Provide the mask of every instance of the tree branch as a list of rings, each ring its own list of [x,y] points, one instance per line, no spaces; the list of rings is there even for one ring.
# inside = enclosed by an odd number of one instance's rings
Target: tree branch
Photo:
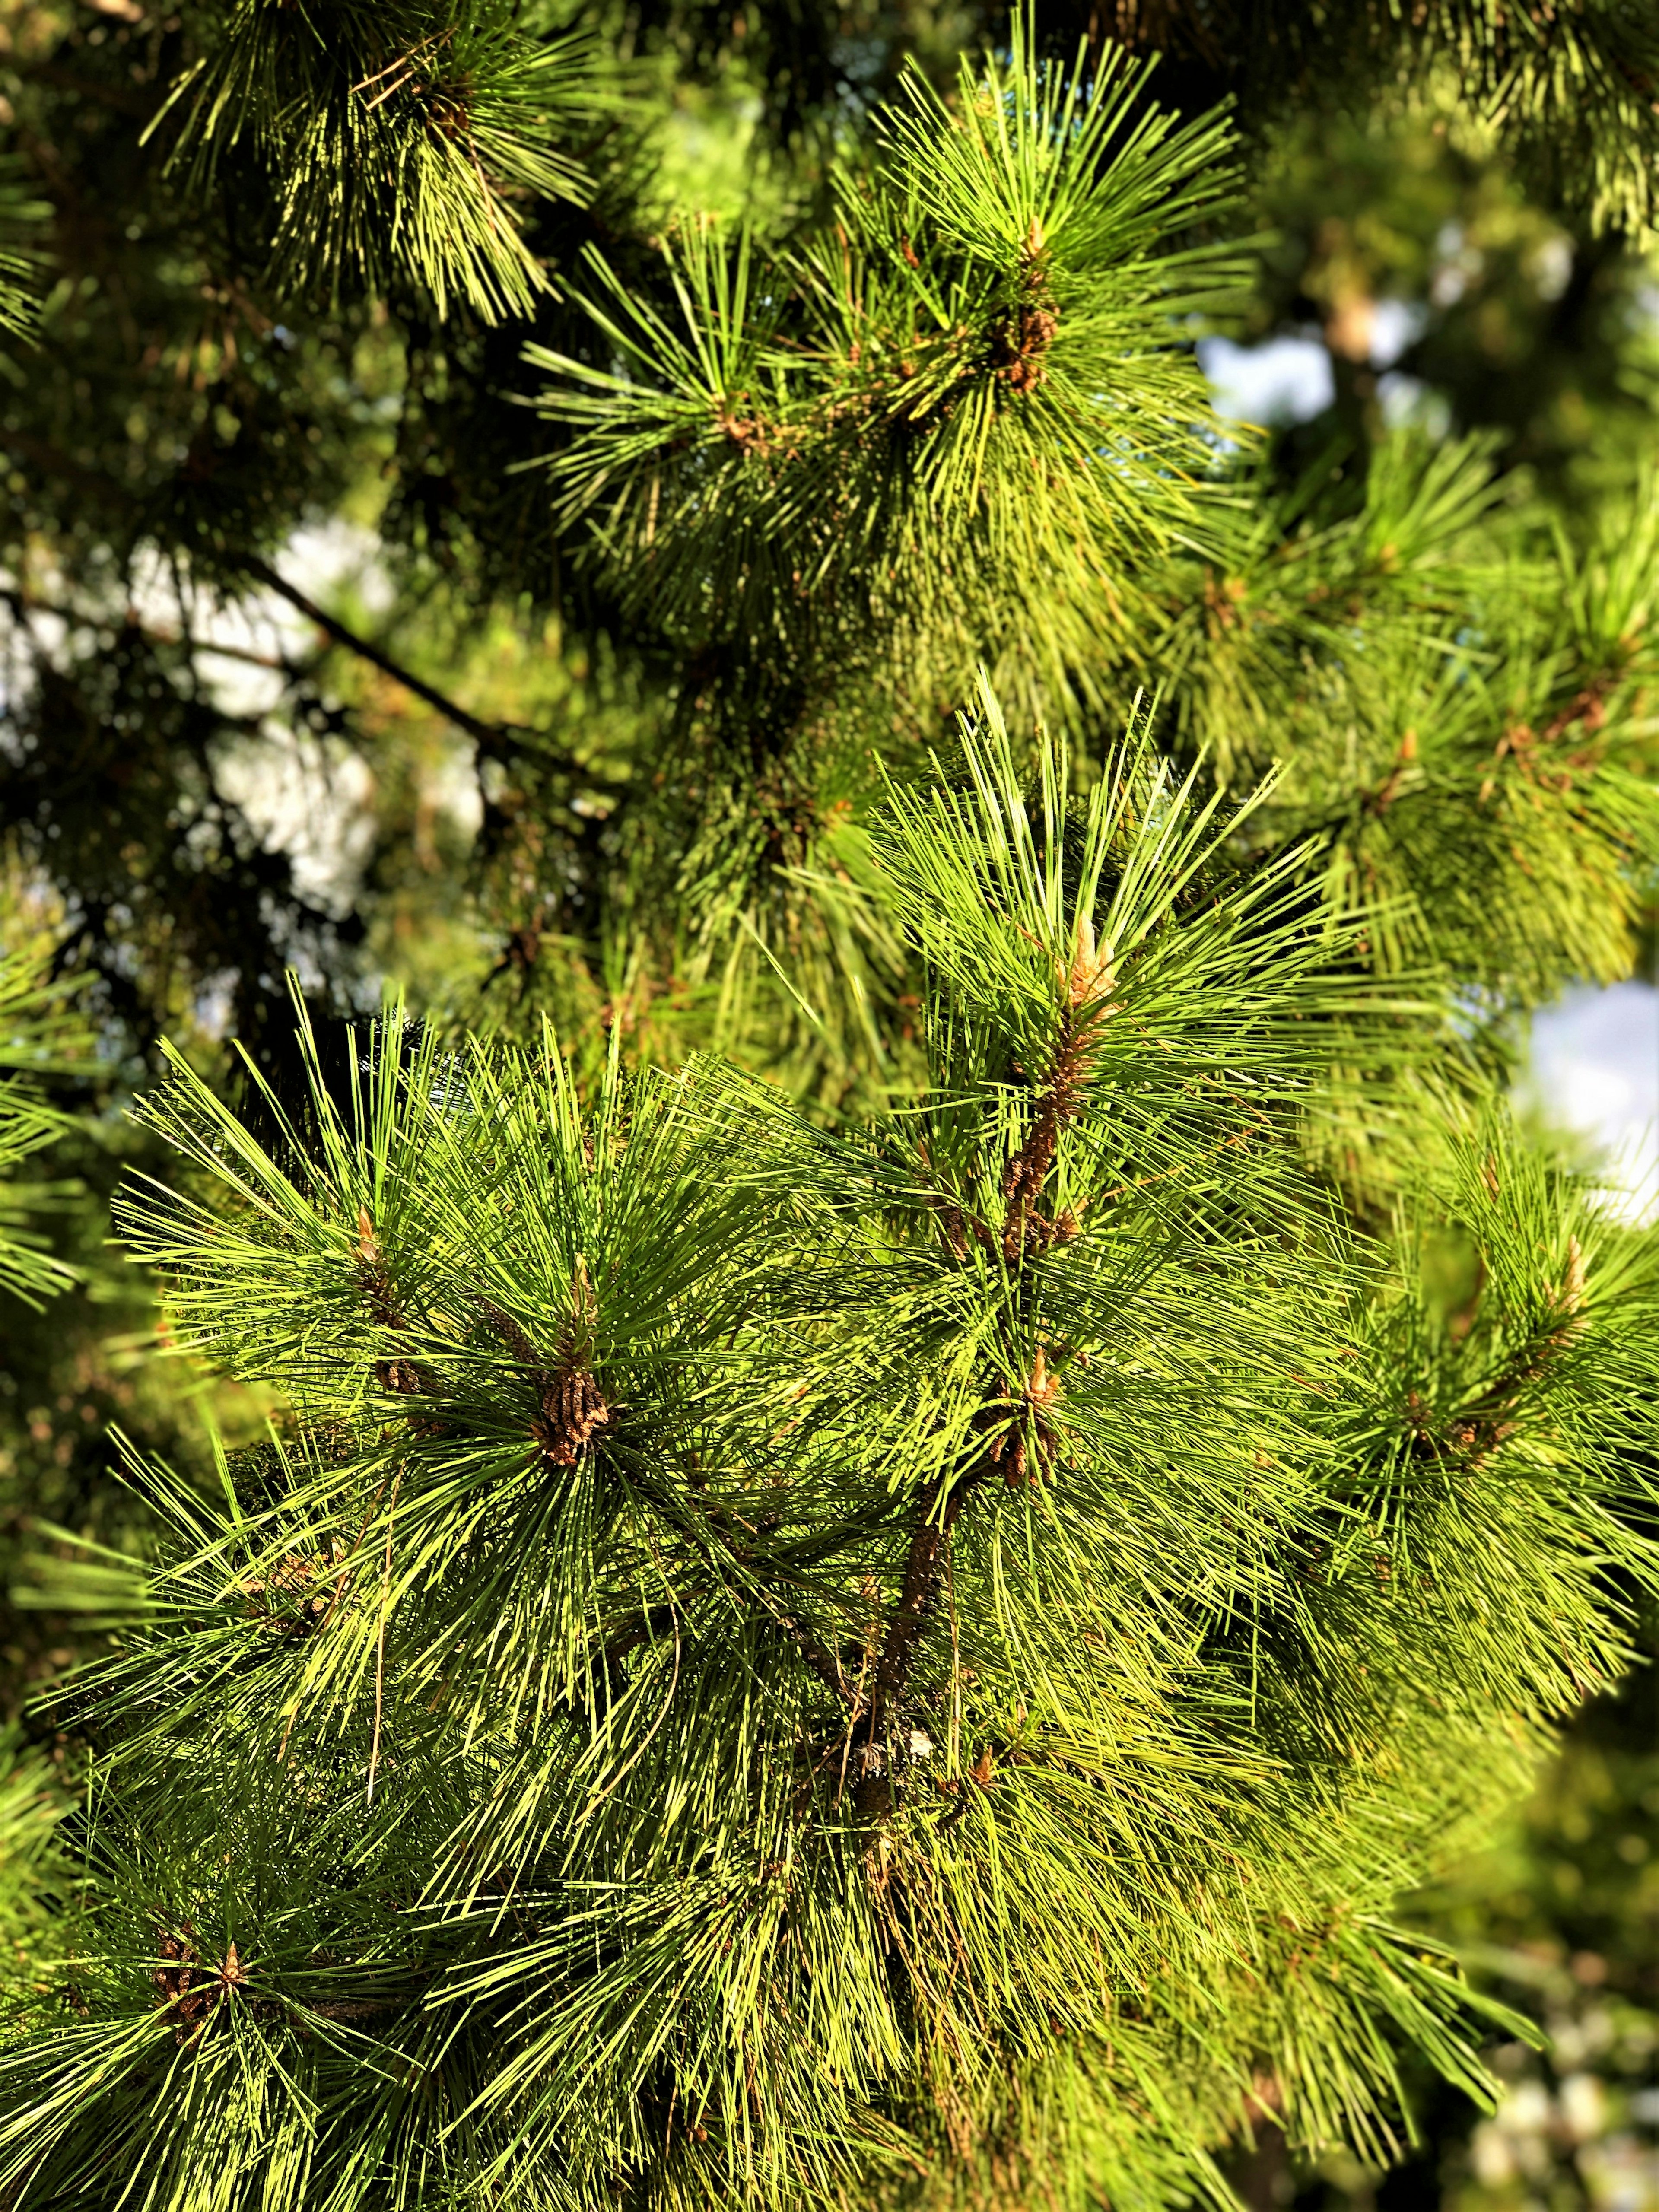
[[[489,722],[474,714],[336,617],[283,577],[275,567],[257,556],[244,556],[238,564],[248,576],[276,593],[339,645],[380,670],[474,739],[486,754],[499,755],[503,739],[515,736],[537,737],[540,734],[523,725]],[[559,754],[561,763],[593,784],[615,789],[615,781],[583,768],[571,755]]]
[[[1110,962],[1097,954],[1091,925],[1081,922],[1071,968],[1059,977],[1062,993],[1060,1026],[1054,1058],[1024,1141],[1008,1163],[1002,1180],[1006,1209],[1001,1246],[1004,1259],[1017,1274],[1029,1256],[1076,1233],[1076,1224],[1068,1214],[1057,1224],[1042,1212],[1037,1203],[1054,1161],[1061,1133],[1076,1119],[1096,1042],[1095,1024],[1116,1009],[1105,1002],[1114,980]],[[969,1492],[985,1480],[1001,1449],[996,1441],[945,1489],[945,1477],[936,1477],[925,1486],[916,1503],[899,1599],[888,1623],[871,1699],[871,1738],[872,1741],[907,1687],[918,1638],[937,1594],[945,1550],[953,1526]],[[878,1814],[890,1801],[885,1784],[872,1782],[863,1796],[866,1811]],[[945,1233],[955,1249],[962,1243],[960,1214],[953,1224],[947,1216]],[[980,1422],[994,1415],[995,1400],[981,1409]]]
[[[928,1484],[921,1498],[908,1551],[899,1601],[890,1622],[877,1672],[873,1705],[878,1727],[884,1718],[886,1709],[902,1695],[907,1681],[915,1644],[937,1590],[943,1551],[967,1495],[983,1474],[983,1462],[954,1481],[939,1512],[943,1480],[939,1477]]]
[[[519,736],[541,741],[541,734],[527,726],[487,721],[471,713],[327,611],[259,556],[246,551],[235,558],[234,565],[245,576],[274,592],[337,644],[388,676],[475,740],[485,755],[499,757],[505,742]],[[25,434],[0,433],[0,446],[97,497],[131,513],[137,504],[127,489],[101,472],[88,469],[52,445]],[[589,769],[566,751],[554,755],[562,767],[598,789],[623,789],[617,780]]]

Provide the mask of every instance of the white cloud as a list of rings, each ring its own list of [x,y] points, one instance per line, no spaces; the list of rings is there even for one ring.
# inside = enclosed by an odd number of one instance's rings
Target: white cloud
[[[1523,1089],[1549,1116],[1596,1144],[1609,1164],[1608,1188],[1617,1210],[1628,1219],[1650,1219],[1659,1213],[1659,988],[1630,981],[1605,989],[1579,988],[1534,1018],[1529,1071]]]

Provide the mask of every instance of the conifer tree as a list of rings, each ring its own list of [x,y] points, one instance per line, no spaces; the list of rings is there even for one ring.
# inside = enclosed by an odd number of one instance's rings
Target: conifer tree
[[[1659,501],[1650,474],[1589,519],[1545,512],[1484,441],[1357,425],[1370,447],[1266,452],[1217,421],[1191,348],[1248,279],[1237,200],[1256,134],[1314,86],[1431,106],[1461,68],[1462,118],[1603,231],[1650,219],[1650,32],[1618,8],[1307,11],[1120,10],[1122,44],[1023,17],[954,73],[877,36],[879,108],[804,145],[806,187],[775,222],[728,226],[653,204],[646,82],[548,9],[237,5],[124,31],[107,160],[149,164],[190,251],[301,326],[244,358],[229,320],[127,450],[46,384],[9,404],[10,449],[76,495],[52,542],[97,556],[13,580],[21,738],[3,769],[27,860],[51,874],[76,819],[46,770],[63,733],[144,732],[149,795],[188,790],[152,844],[129,806],[133,955],[88,897],[78,943],[116,985],[224,955],[223,910],[168,895],[220,841],[252,1047],[243,1112],[184,1062],[138,1109],[179,1164],[125,1201],[129,1247],[165,1276],[177,1340],[288,1409],[207,1498],[149,1455],[128,1458],[166,1533],[143,1563],[83,1550],[57,1593],[116,1630],[55,1707],[90,1747],[88,1795],[44,1877],[58,1906],[0,2064],[0,2188],[25,2207],[799,2206],[1227,2203],[1218,2155],[1265,2127],[1385,2159],[1401,2141],[1403,2047],[1480,2098],[1484,2006],[1395,1903],[1523,1783],[1558,1717],[1621,1670],[1629,1590],[1650,1584],[1656,1244],[1515,1135],[1500,1102],[1515,1019],[1574,977],[1625,974],[1659,855],[1651,720]],[[494,770],[514,891],[513,1036],[447,1037],[392,1010],[331,1053],[297,1004],[301,1080],[276,1073],[270,983],[309,915],[218,795],[223,715],[198,682],[191,594],[261,582],[451,720]],[[347,435],[337,364],[394,317],[404,347],[403,543],[476,607],[512,590],[627,647],[634,713],[557,732],[491,720],[306,598],[275,558]],[[762,9],[760,80],[794,122],[823,56]],[[149,629],[121,591],[158,551],[173,570],[180,633]],[[102,305],[47,299],[42,342]]]
[[[586,1105],[550,1034],[533,1051],[444,1053],[390,1021],[368,1037],[343,1099],[321,1079],[269,1151],[187,1071],[143,1109],[205,1181],[131,1198],[127,1235],[173,1276],[178,1324],[233,1372],[280,1387],[300,1426],[233,1467],[215,1505],[137,1466],[173,1530],[121,1647],[80,1682],[101,1757],[87,1834],[88,1936],[71,1964],[79,2021],[42,2024],[8,2059],[7,2170],[24,2203],[675,2203],[1220,2199],[1207,2151],[1273,2101],[1298,2133],[1386,2148],[1397,2034],[1479,2092],[1471,2000],[1449,1961],[1389,1922],[1389,1899],[1520,1775],[1548,1719],[1620,1664],[1607,1570],[1650,1577],[1653,1550],[1625,1525],[1650,1378],[1654,1259],[1487,1120],[1457,1124],[1391,1256],[1347,1231],[1297,1141],[1355,1033],[1400,1014],[1345,965],[1355,921],[1302,896],[1294,855],[1239,872],[1238,823],[1131,741],[1078,803],[1052,747],[1030,791],[991,694],[963,735],[965,783],[893,794],[874,827],[873,862],[927,973],[929,1085],[916,1104],[839,1136],[719,1063],[606,1079]],[[1483,1289],[1452,1314],[1422,1273],[1437,1224],[1470,1238]]]

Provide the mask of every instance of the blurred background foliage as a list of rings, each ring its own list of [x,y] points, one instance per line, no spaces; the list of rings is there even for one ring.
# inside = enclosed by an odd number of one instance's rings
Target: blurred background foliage
[[[441,1020],[515,1030],[544,1006],[595,1034],[619,1021],[647,1051],[705,1032],[719,975],[629,973],[562,956],[590,940],[594,859],[616,857],[611,793],[673,726],[684,672],[625,629],[592,574],[572,568],[533,460],[559,434],[520,403],[526,325],[348,294],[276,307],[247,248],[246,191],[189,196],[146,138],[184,35],[178,15],[132,0],[0,4],[0,261],[34,303],[0,319],[0,935],[78,987],[94,1045],[77,1068],[45,1079],[70,1126],[37,1160],[33,1223],[76,1279],[39,1311],[0,1293],[0,1718],[69,1655],[70,1625],[26,1602],[40,1521],[121,1542],[141,1510],[111,1476],[109,1425],[185,1470],[207,1468],[206,1421],[240,1443],[276,1410],[161,1355],[149,1285],[107,1244],[108,1193],[147,1149],[122,1114],[166,1033],[228,1086],[234,1036],[275,1064],[285,965],[297,967],[320,1013],[368,1010],[388,982]],[[1470,131],[1441,61],[1385,99],[1299,98],[1298,57],[1251,35],[1251,10],[1186,10],[1121,4],[1042,17],[1057,46],[1103,30],[1170,53],[1158,90],[1195,112],[1231,90],[1244,100],[1255,280],[1205,356],[1218,380],[1252,392],[1285,477],[1337,435],[1362,453],[1392,421],[1490,434],[1509,489],[1582,516],[1630,489],[1659,451],[1659,261],[1638,221],[1601,222],[1528,148]],[[1498,2053],[1511,2095],[1492,2121],[1424,2082],[1418,2154],[1393,2174],[1293,2170],[1271,2137],[1236,2177],[1254,2204],[1474,2212],[1659,2207],[1659,1717],[1651,1669],[1578,1723],[1537,1797],[1484,1859],[1421,1906],[1500,1996],[1542,2011],[1551,2050]],[[602,102],[569,125],[592,196],[534,202],[527,240],[555,279],[528,319],[534,340],[579,356],[590,339],[559,277],[596,241],[626,277],[686,205],[780,236],[824,199],[848,118],[890,91],[907,50],[941,83],[962,46],[1001,27],[995,7],[647,0],[583,13],[644,132],[617,132]]]
[[[1481,1985],[1543,2026],[1549,2041],[1542,2051],[1504,2042],[1489,2054],[1507,2095],[1489,2119],[1420,2069],[1411,2079],[1421,2141],[1407,2160],[1387,2172],[1366,2172],[1346,2156],[1297,2169],[1270,2137],[1237,2176],[1253,2206],[1292,2205],[1297,2212],[1411,2212],[1421,2206],[1455,2212],[1650,2212],[1659,2194],[1659,1704],[1652,1662],[1659,1653],[1659,1623],[1649,1616],[1638,1639],[1649,1662],[1618,1697],[1593,1703],[1580,1717],[1530,1802],[1513,1814],[1500,1834],[1436,1891],[1413,1900],[1413,1918],[1455,1944]]]

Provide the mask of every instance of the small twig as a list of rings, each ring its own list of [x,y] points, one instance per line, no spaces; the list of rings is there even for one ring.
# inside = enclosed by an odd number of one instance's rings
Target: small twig
[[[1001,1249],[1007,1264],[1018,1271],[1030,1255],[1077,1232],[1073,1217],[1051,1221],[1038,1204],[1055,1159],[1061,1133],[1077,1119],[1097,1042],[1097,1024],[1120,1009],[1109,1000],[1116,978],[1112,955],[1099,951],[1087,916],[1079,919],[1071,960],[1056,975],[1060,994],[1060,1025],[1054,1057],[1024,1143],[1006,1164],[1002,1183],[1005,1208]],[[888,1625],[870,1705],[870,1743],[905,1692],[920,1632],[937,1595],[954,1524],[970,1492],[987,1479],[995,1462],[994,1444],[951,1482],[939,1475],[924,1486],[913,1512],[912,1530],[899,1598]]]
[[[488,722],[462,706],[335,617],[283,577],[271,564],[254,556],[245,556],[239,565],[248,576],[273,591],[325,632],[333,641],[386,674],[475,740],[485,753],[498,754],[503,739],[520,736],[540,740],[540,733],[523,725]],[[589,770],[568,754],[559,754],[560,763],[596,787],[615,788],[615,781]]]
[[[898,1603],[890,1620],[878,1665],[870,1710],[872,1742],[906,1687],[916,1640],[938,1590],[941,1557],[945,1554],[951,1530],[969,1492],[984,1478],[989,1462],[984,1458],[955,1480],[945,1496],[942,1476],[927,1484],[918,1502]]]
[[[247,556],[239,564],[250,577],[278,594],[333,640],[387,675],[481,744],[495,744],[510,726],[487,724],[327,611],[299,588],[288,581],[275,567],[258,556]]]
[[[519,736],[544,744],[542,734],[526,726],[489,722],[473,714],[323,608],[261,556],[246,552],[236,562],[244,574],[282,597],[334,641],[392,678],[475,740],[485,753],[498,754],[504,741]],[[101,472],[88,469],[56,447],[23,434],[0,432],[0,447],[127,511],[136,505],[125,489]],[[567,753],[556,753],[559,764],[598,789],[619,789],[617,780],[589,769]]]
[[[231,659],[291,678],[296,673],[292,665],[282,658],[231,645],[204,641],[184,641],[162,631],[152,631],[148,634],[160,642],[172,644],[188,643],[191,651]]]

